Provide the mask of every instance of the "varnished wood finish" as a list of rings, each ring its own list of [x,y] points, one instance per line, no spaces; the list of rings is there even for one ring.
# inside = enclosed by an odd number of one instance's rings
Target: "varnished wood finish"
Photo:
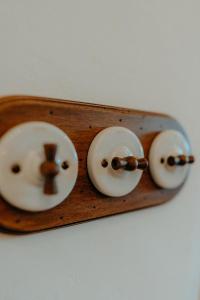
[[[145,171],[141,181],[135,190],[126,197],[112,198],[100,194],[92,185],[88,177],[86,163],[88,150],[91,143],[96,134],[106,127],[113,126],[123,126],[135,132],[143,144],[145,155],[148,159],[148,154],[152,141],[159,132],[166,129],[175,129],[183,132],[183,129],[177,121],[165,115],[106,106],[86,104],[77,102],[54,100],[45,98],[22,96],[17,96],[13,97],[5,97],[0,99],[0,137],[9,129],[21,123],[29,121],[43,121],[51,123],[57,126],[68,134],[75,146],[79,157],[79,176],[75,188],[67,199],[57,207],[47,211],[38,213],[33,213],[22,211],[11,206],[2,198],[0,198],[0,225],[5,228],[16,231],[28,232],[41,230],[93,219],[106,216],[130,211],[160,204],[170,200],[179,190],[164,190],[157,187],[152,180],[149,171]]]

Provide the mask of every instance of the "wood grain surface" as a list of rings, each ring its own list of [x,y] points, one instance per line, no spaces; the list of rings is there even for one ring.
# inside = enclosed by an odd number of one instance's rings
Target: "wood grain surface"
[[[53,124],[66,132],[73,142],[76,148],[79,159],[79,173],[77,182],[73,190],[67,199],[61,204],[55,208],[44,212],[34,213],[23,211],[13,207],[0,196],[0,226],[13,231],[29,232],[42,230],[89,220],[157,205],[161,204],[173,198],[180,188],[173,190],[164,190],[157,187],[154,183],[148,171],[144,172],[142,179],[136,189],[128,195],[120,198],[111,198],[103,195],[94,188],[88,176],[86,163],[88,150],[92,141],[96,134],[106,127],[113,126],[123,126],[133,131],[140,139],[144,148],[145,155],[147,158],[151,144],[156,135],[163,130],[170,129],[175,129],[185,133],[180,125],[177,121],[166,115],[113,107],[76,102],[45,98],[25,96],[0,97],[0,137],[9,129],[21,123],[29,121],[44,121]]]

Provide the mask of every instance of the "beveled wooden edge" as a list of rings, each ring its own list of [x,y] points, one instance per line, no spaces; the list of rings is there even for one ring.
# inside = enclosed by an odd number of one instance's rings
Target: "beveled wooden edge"
[[[25,95],[7,95],[5,96],[0,96],[0,104],[2,109],[2,106],[9,106],[15,104],[21,104],[20,102],[26,101],[26,103],[28,103],[32,104],[32,101],[37,101],[39,106],[40,102],[43,105],[44,102],[52,101],[51,102],[56,104],[61,103],[61,104],[65,103],[80,106],[88,107],[89,109],[92,107],[96,109],[104,109],[112,111],[114,110],[119,111],[123,113],[132,113],[141,115],[141,113],[148,113],[149,115],[168,118],[176,120],[173,117],[167,114],[163,113],[149,111],[145,111],[137,109],[123,107],[119,106],[115,106],[104,104],[99,104],[81,101],[80,100],[76,100],[60,99],[48,97],[35,96]]]

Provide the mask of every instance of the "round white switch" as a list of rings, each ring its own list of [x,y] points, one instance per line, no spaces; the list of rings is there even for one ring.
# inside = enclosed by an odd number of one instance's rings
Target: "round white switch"
[[[144,156],[143,148],[137,136],[133,132],[126,128],[122,127],[111,127],[103,130],[95,137],[89,149],[87,162],[88,168],[88,172],[91,180],[95,187],[102,193],[109,196],[114,197],[119,197],[127,194],[131,192],[138,184],[141,178],[142,174],[142,170],[137,169],[133,171],[126,171],[121,169],[117,170],[113,169],[112,165],[112,161],[114,157],[130,157],[143,158]]]
[[[0,140],[0,192],[4,199],[12,205],[23,210],[30,211],[43,211],[54,207],[61,203],[71,192],[75,184],[78,173],[78,160],[76,151],[72,142],[65,132],[53,125],[43,122],[28,122],[19,125],[9,130]],[[48,192],[49,184],[53,184],[51,176],[48,176],[48,172],[52,172],[52,164],[55,172],[54,186]],[[46,180],[42,174],[42,165],[43,167],[43,173],[47,172]],[[44,191],[45,183],[47,192]],[[50,163],[48,166],[48,158]],[[50,171],[48,169],[50,165]]]
[[[191,148],[189,143],[185,136],[181,133],[177,131],[173,130],[167,130],[159,134],[154,140],[151,147],[149,155],[149,163],[151,174],[154,180],[157,185],[163,188],[170,189],[176,188],[183,184],[188,174],[190,168],[189,164],[194,161],[191,155]]]

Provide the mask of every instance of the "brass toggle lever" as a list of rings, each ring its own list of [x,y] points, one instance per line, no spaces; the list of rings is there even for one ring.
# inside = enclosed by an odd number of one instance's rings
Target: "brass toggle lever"
[[[41,173],[44,177],[45,178],[44,189],[44,194],[48,195],[52,195],[57,194],[57,186],[55,181],[55,177],[58,175],[59,171],[59,167],[55,160],[57,149],[57,145],[55,144],[45,144],[44,147],[46,161],[41,164],[40,169]]]
[[[168,165],[171,166],[183,166],[187,164],[191,164],[195,162],[195,159],[193,155],[188,156],[184,155],[179,155],[177,156],[169,156],[167,160]]]
[[[146,170],[148,166],[148,162],[146,158],[137,158],[133,156],[129,156],[122,158],[118,157],[114,157],[112,160],[111,164],[113,169],[116,170],[123,169],[129,171],[133,171],[137,169],[142,170]]]

